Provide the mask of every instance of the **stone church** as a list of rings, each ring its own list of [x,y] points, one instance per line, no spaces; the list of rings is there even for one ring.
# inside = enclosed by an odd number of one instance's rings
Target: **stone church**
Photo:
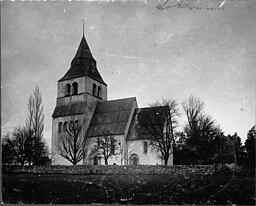
[[[116,142],[115,149],[116,154],[109,158],[108,164],[127,165],[160,165],[164,163],[159,153],[152,149],[149,144],[149,140],[143,136],[144,133],[139,129],[137,117],[145,111],[152,109],[152,107],[144,108],[138,108],[137,102],[135,97],[112,100],[107,100],[107,85],[98,71],[96,61],[93,56],[84,35],[83,36],[77,51],[71,63],[70,69],[66,73],[57,83],[57,94],[56,105],[52,117],[52,143],[51,147],[52,161],[52,165],[70,165],[71,163],[59,155],[58,146],[58,139],[61,133],[65,132],[69,124],[83,124],[83,129],[82,134],[86,141],[87,156],[77,164],[96,165],[104,164],[104,160],[98,157],[97,153],[93,152],[94,145],[100,135],[99,131],[108,131],[111,136],[115,138]],[[171,154],[168,164],[173,165],[173,157]]]

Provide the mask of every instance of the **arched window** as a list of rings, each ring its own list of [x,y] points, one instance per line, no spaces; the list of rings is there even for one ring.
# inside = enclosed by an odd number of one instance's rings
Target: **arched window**
[[[137,154],[132,154],[130,157],[130,165],[138,165],[139,163],[139,158]]]
[[[147,154],[148,152],[148,143],[145,141],[144,140],[143,146],[143,150],[144,154]]]
[[[93,165],[98,165],[98,158],[96,154],[93,159]]]
[[[62,122],[59,122],[58,127],[58,132],[61,132],[62,128]]]
[[[115,153],[115,140],[113,139],[111,139],[110,152],[110,154],[114,155]]]
[[[98,88],[98,97],[101,98],[102,98],[102,91],[100,85]]]
[[[67,131],[67,124],[69,123],[65,122],[64,124],[63,131]]]
[[[72,95],[77,95],[78,93],[78,83],[76,82],[75,81],[72,85]]]
[[[70,84],[66,84],[65,89],[65,96],[70,96],[71,90],[71,85]]]
[[[72,132],[74,129],[74,122],[72,121],[70,121],[69,127]]]
[[[79,129],[78,128],[79,123],[78,120],[75,120],[75,129]]]
[[[96,96],[96,84],[93,84],[93,88],[92,93],[93,96]]]

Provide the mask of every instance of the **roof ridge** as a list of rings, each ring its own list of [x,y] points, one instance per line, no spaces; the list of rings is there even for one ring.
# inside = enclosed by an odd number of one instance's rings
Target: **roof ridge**
[[[118,101],[130,99],[136,99],[136,97],[130,97],[126,98],[118,99],[105,101],[103,102],[109,102]],[[100,103],[104,103],[102,102],[97,102]]]
[[[149,107],[136,108],[134,109],[137,110],[143,109],[156,108],[160,108],[169,107],[167,106],[147,106]]]

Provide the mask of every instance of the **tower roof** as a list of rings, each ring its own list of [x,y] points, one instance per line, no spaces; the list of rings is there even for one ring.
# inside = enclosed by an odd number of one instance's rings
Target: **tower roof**
[[[73,60],[79,58],[87,58],[91,59],[95,60],[94,59],[91,52],[86,40],[84,36],[83,36],[77,51],[75,56]]]
[[[86,40],[84,36],[83,36],[80,43],[77,51],[76,54],[71,63],[71,67],[67,72],[58,82],[63,81],[75,78],[86,76],[88,76],[93,79],[105,85],[107,85],[102,78],[96,67],[96,62],[92,55]]]

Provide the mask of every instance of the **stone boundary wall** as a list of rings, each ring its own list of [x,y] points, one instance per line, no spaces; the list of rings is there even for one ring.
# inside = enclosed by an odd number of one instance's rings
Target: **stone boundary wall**
[[[148,175],[152,174],[167,175],[176,175],[174,176],[195,174],[204,175],[209,175],[214,173],[214,165],[192,165],[194,166],[186,165],[162,166],[158,165],[158,166],[141,165],[133,166],[124,166],[114,165],[102,166],[104,165],[98,166],[89,166],[85,165],[67,166],[56,165],[54,166],[26,166],[22,168],[21,166],[3,166],[2,170],[4,174],[5,173],[13,173],[48,174],[72,174],[77,175],[75,174],[82,175]]]

